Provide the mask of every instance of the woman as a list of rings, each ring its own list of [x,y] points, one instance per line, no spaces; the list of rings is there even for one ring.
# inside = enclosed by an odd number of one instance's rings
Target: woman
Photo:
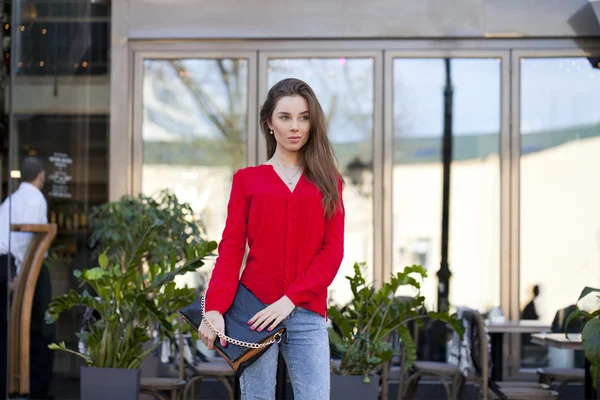
[[[239,280],[267,306],[248,321],[249,329],[270,330],[283,321],[287,333],[279,345],[273,345],[254,363],[243,372],[240,383],[243,399],[274,399],[275,393],[278,352],[282,352],[290,373],[295,400],[328,399],[330,366],[328,337],[326,327],[327,289],[336,275],[343,257],[344,232],[343,181],[336,168],[332,146],[328,138],[326,117],[312,89],[306,83],[296,79],[284,79],[272,87],[260,112],[261,126],[266,138],[269,161],[262,165],[241,169],[234,174],[225,229],[219,247],[219,253],[206,295],[206,316],[218,331],[225,332],[222,314],[231,306]],[[198,330],[200,337],[211,350],[217,335],[203,322]],[[247,242],[249,247],[245,270],[238,278]]]

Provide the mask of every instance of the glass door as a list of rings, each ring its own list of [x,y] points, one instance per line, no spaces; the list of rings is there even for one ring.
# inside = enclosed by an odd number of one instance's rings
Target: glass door
[[[502,307],[508,315],[508,275],[502,265],[508,264],[507,251],[502,245],[509,232],[502,222],[503,212],[507,218],[508,201],[504,194],[508,192],[507,170],[508,166],[508,112],[504,103],[509,85],[507,53],[501,52],[482,53],[478,52],[463,53],[453,52],[441,56],[431,52],[413,53],[386,53],[386,123],[385,154],[386,182],[391,188],[391,200],[386,206],[389,235],[385,235],[385,264],[394,272],[406,265],[421,264],[429,270],[429,278],[423,289],[426,297],[433,300],[447,292],[446,307],[467,306],[485,313],[493,307]],[[436,275],[445,270],[449,278],[440,280],[443,287],[439,287]]]
[[[581,51],[513,51],[513,142],[512,152],[516,161],[513,185],[515,211],[514,220],[518,223],[512,239],[516,250],[513,254],[514,289],[512,293],[513,314],[528,319],[538,320],[550,327],[553,332],[562,333],[564,321],[574,306],[584,286],[600,287],[600,210],[600,193],[597,183],[600,179],[600,114],[598,107],[600,100],[600,48],[591,54]],[[544,348],[530,343],[530,335],[514,335],[511,345],[514,371],[531,373],[541,367],[583,367],[584,359],[582,352]],[[598,301],[592,296],[579,304],[582,309],[598,309]]]
[[[509,52],[453,51],[399,51],[385,53],[385,88],[384,185],[388,188],[384,206],[384,274],[401,271],[407,265],[420,264],[428,270],[428,277],[421,289],[430,310],[467,306],[486,314],[493,308],[499,308],[509,318],[509,224],[509,116],[508,112],[509,70]],[[420,356],[425,360],[446,361],[447,347],[442,344],[445,330],[432,327],[441,344],[428,346]]]

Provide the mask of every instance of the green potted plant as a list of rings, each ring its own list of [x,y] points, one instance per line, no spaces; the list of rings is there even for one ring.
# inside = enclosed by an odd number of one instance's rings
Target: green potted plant
[[[182,203],[170,190],[164,190],[153,196],[149,196],[142,194],[135,196],[123,196],[117,201],[106,203],[99,207],[94,208],[90,216],[90,222],[92,229],[90,245],[95,248],[97,254],[105,252],[113,261],[118,261],[122,254],[139,250],[135,247],[137,242],[144,236],[146,247],[138,257],[153,263],[170,259],[173,252],[178,261],[185,257],[185,250],[188,245],[203,243],[204,226],[201,220],[196,216],[188,203]],[[152,225],[157,225],[151,230],[147,229]]]
[[[216,249],[216,242],[201,240],[201,228],[187,204],[181,204],[171,193],[163,192],[156,199],[143,196],[125,197],[95,209],[92,215],[94,231],[91,239],[98,251],[98,266],[73,272],[83,290],[70,292],[54,299],[47,313],[47,323],[55,322],[63,311],[82,306],[92,308],[101,318],[90,324],[88,331],[76,333],[83,345],[83,350],[69,348],[63,343],[50,345],[52,349],[67,351],[82,357],[86,365],[81,370],[81,398],[86,399],[90,394],[97,398],[112,398],[123,397],[125,392],[137,396],[139,389],[140,364],[165,338],[172,338],[177,327],[175,323],[176,311],[192,302],[197,295],[196,290],[188,287],[176,287],[174,277],[196,270],[204,264],[204,259]]]
[[[574,320],[579,318],[583,319],[582,340],[582,347],[586,358],[590,364],[591,377],[597,390],[600,392],[598,382],[600,379],[600,317],[600,308],[590,312],[578,309],[569,315],[565,327],[565,335],[568,325]],[[593,293],[600,293],[600,288],[585,287],[582,291],[578,299],[577,304],[584,298]],[[596,298],[600,299],[600,296],[596,294]]]
[[[405,349],[405,365],[408,369],[416,359],[416,347],[408,326],[409,322],[421,323],[424,317],[447,322],[462,335],[463,328],[456,316],[443,312],[439,313],[435,312],[423,313],[425,299],[420,293],[421,281],[426,278],[427,272],[422,266],[414,265],[406,268],[401,272],[392,275],[390,281],[384,284],[378,289],[366,282],[361,270],[365,267],[365,263],[355,263],[354,268],[354,275],[348,277],[353,297],[351,303],[342,309],[330,306],[328,313],[332,323],[329,334],[332,357],[338,357],[340,362],[332,362],[331,391],[341,398],[377,399],[378,393],[378,380],[370,378],[397,353],[397,347],[390,339],[395,332]],[[412,288],[416,294],[409,299],[396,297],[397,290],[402,287]]]

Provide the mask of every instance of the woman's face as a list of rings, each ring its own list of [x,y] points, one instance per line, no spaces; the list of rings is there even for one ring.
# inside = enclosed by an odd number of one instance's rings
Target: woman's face
[[[304,97],[300,96],[286,96],[279,99],[274,109],[269,125],[277,142],[277,148],[291,152],[295,152],[301,149],[306,143],[309,137],[310,129],[310,120],[308,104]]]

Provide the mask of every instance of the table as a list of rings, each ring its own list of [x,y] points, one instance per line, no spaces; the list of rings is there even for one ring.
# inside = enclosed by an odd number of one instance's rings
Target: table
[[[488,333],[508,333],[527,334],[525,333],[535,334],[548,331],[552,328],[550,325],[542,323],[536,320],[519,320],[517,321],[491,322],[486,325]]]
[[[536,334],[532,335],[532,343],[547,347],[552,347],[561,349],[576,350],[582,350],[582,334],[569,333],[567,337],[564,333],[550,333],[548,334]],[[597,399],[597,393],[593,386],[590,369],[590,364],[586,357],[585,364],[585,369],[584,398],[587,399],[593,400]]]
[[[491,344],[492,362],[494,363],[494,367],[492,370],[492,379],[497,382],[501,382],[503,379],[503,337],[505,333],[524,334],[532,334],[549,331],[551,329],[550,325],[542,323],[536,320],[518,320],[516,321],[488,322],[486,325],[486,331],[490,334]]]

